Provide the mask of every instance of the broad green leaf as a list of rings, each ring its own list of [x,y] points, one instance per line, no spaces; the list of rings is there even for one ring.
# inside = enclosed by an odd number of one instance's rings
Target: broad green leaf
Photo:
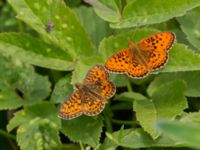
[[[36,73],[35,72],[32,66],[28,65],[29,64],[24,64],[18,60],[17,60],[13,58],[9,58],[1,56],[0,59],[0,72],[4,72],[0,74],[0,90],[1,96],[0,101],[1,105],[1,109],[10,109],[17,108],[26,104],[33,103],[39,101],[40,101],[48,96],[50,92],[50,84],[47,77],[42,76]]]
[[[71,83],[74,85],[76,83],[82,83],[87,73],[94,65],[98,64],[102,64],[103,62],[103,60],[101,56],[91,56],[93,57],[89,57],[82,60],[78,62],[77,62],[74,72],[73,70],[72,79]]]
[[[186,87],[185,82],[184,82],[181,80],[177,80],[161,85],[152,95],[152,102],[153,102],[157,112],[157,118],[158,120],[163,119],[175,119],[176,116],[181,114],[186,107],[187,109],[187,101],[185,97],[184,96],[184,92]]]
[[[61,124],[60,120],[57,115],[58,111],[58,110],[52,103],[46,102],[40,102],[40,103],[29,105],[24,108],[24,109],[17,112],[16,112],[14,117],[12,118],[7,126],[7,130],[10,131],[19,126],[26,124],[27,121],[29,121],[33,120],[37,118],[43,119],[47,119],[52,122],[56,124],[57,128],[60,128]]]
[[[200,95],[200,90],[199,83],[200,85],[200,80],[199,75],[200,77],[200,72],[198,71],[190,71],[186,72],[181,72],[169,73],[161,74],[160,76],[156,77],[154,81],[152,82],[151,83],[148,88],[147,91],[149,95],[153,95],[152,94],[157,88],[163,84],[167,83],[168,82],[174,81],[179,79],[184,80],[187,85],[186,89],[184,93],[185,96],[195,97],[199,97]]]
[[[139,93],[135,92],[124,92],[115,96],[115,100],[126,101],[134,102],[132,101],[136,100],[143,100],[147,98],[143,95]]]
[[[60,119],[57,117],[57,113],[58,109],[52,104],[48,102],[42,102],[36,104],[30,105],[21,110],[14,114],[16,115],[9,121],[9,123],[7,126],[7,130],[10,131],[17,127],[18,127],[17,132],[17,141],[19,144],[22,150],[31,149],[29,150],[36,149],[53,149],[57,148],[60,144],[58,128],[59,129],[61,125]]]
[[[102,39],[107,36],[111,34],[113,30],[110,28],[109,27],[108,23],[104,21],[100,18],[99,18],[91,7],[82,6],[80,7],[74,9],[74,10],[79,18],[79,19],[88,33],[89,33],[90,37],[90,38],[96,47],[97,47]]]
[[[115,82],[115,86],[118,87],[124,87],[128,85],[129,84],[129,80],[126,75],[120,74],[110,74],[110,79],[114,84]]]
[[[117,22],[111,22],[111,27],[116,28],[120,28],[135,27],[144,25],[148,25],[152,24],[159,23],[166,21],[174,17],[181,16],[183,16],[187,11],[199,6],[200,6],[200,1],[198,0],[189,0],[191,1],[185,0],[175,0],[177,1],[170,0],[166,1],[160,0],[147,0],[149,1],[143,0],[135,0],[131,3],[129,3],[124,7],[121,19]]]
[[[106,0],[83,0],[93,6],[95,8],[95,12],[103,19],[110,22],[115,22],[119,21],[121,17],[119,8],[118,8],[116,3],[115,0],[108,0],[110,1]]]
[[[17,108],[21,106],[25,103],[23,99],[18,95],[17,94],[16,92],[9,90],[3,90],[1,91],[0,92],[0,110],[7,109],[13,109]]]
[[[198,6],[198,8],[193,10],[189,12],[185,15],[182,17],[177,18],[177,19],[180,24],[180,26],[183,32],[185,33],[187,38],[189,42],[199,50],[200,50],[200,31],[199,33],[200,27],[200,20],[198,19],[197,19],[200,14],[200,9]]]
[[[153,94],[152,95],[152,100],[145,99],[143,100],[139,100],[135,101],[134,105],[134,109],[136,112],[136,117],[140,124],[144,129],[147,132],[151,135],[154,139],[158,137],[159,133],[155,130],[155,125],[158,120],[166,119],[171,120],[175,119],[175,117],[181,114],[182,114],[184,109],[187,108],[187,102],[185,97],[184,96],[185,84],[184,82],[179,80],[175,80],[168,83],[163,84],[155,90]]]
[[[154,139],[158,137],[159,133],[155,130],[155,122],[157,119],[157,112],[153,102],[147,99],[145,100],[138,100],[134,101],[134,110],[136,113],[137,120],[139,121],[144,130],[150,134]]]
[[[24,112],[25,111],[17,111],[7,125],[7,131],[10,132],[15,128],[24,123],[25,123],[26,119],[24,117],[26,116]]]
[[[160,137],[155,140],[154,140],[145,132],[140,129],[124,129],[123,133],[122,131],[122,136],[119,140],[119,135],[120,131],[118,131],[114,132],[107,137],[106,138],[100,149],[103,148],[105,149],[111,147],[111,148],[115,147],[120,146],[131,148],[137,148],[154,147],[158,146],[161,147],[167,147],[176,146],[180,145],[180,142],[175,141],[163,136]],[[111,144],[108,144],[109,143]]]
[[[200,124],[200,112],[191,112],[193,113],[189,113],[183,114],[185,115],[181,117],[180,120],[182,122],[190,124]]]
[[[67,120],[62,122],[62,127],[61,131],[71,140],[75,142],[79,142],[80,140],[83,144],[87,144],[93,147],[97,146],[99,143],[103,125],[103,120],[101,116],[95,117],[82,116],[71,120]]]
[[[30,120],[20,126],[17,131],[17,141],[20,146],[21,150],[28,150],[26,149],[33,150],[44,150],[55,149],[59,149],[61,143],[60,142],[57,129],[57,125],[53,122],[47,119],[35,118],[36,119]]]
[[[135,92],[132,91],[128,92],[124,92],[120,94],[116,94],[114,97],[115,102],[116,101],[120,101],[111,106],[111,109],[116,111],[117,109],[117,111],[122,110],[132,110],[133,108],[132,103],[136,100],[141,100],[146,99],[146,97],[140,93]]]
[[[200,55],[196,53],[185,45],[176,43],[172,48],[170,51],[169,56],[169,60],[167,64],[164,68],[164,69],[159,70],[159,72],[172,72],[185,71],[189,71],[200,70]],[[124,48],[128,47],[128,40],[133,39],[135,39],[131,41],[137,42],[142,39],[154,33],[159,32],[158,30],[147,28],[141,28],[143,29],[133,30],[120,34],[116,36],[112,36],[104,39],[100,44],[99,48],[99,52],[103,57],[105,60],[107,59],[113,54]]]
[[[66,98],[72,94],[73,88],[71,84],[70,83],[71,75],[69,76],[65,76],[67,77],[62,78],[56,83],[55,87],[51,96],[51,101],[55,103],[63,102],[62,103],[66,100]]]
[[[200,129],[199,124],[197,125],[185,123],[175,122],[165,121],[163,121],[158,123],[158,128],[165,134],[171,138],[175,140],[181,142],[179,143],[183,143],[189,147],[198,148],[200,148],[199,141],[200,141],[200,137],[199,132],[200,134]]]
[[[85,56],[92,55],[94,51],[94,47],[89,39],[87,34],[74,14],[65,4],[63,0],[48,0],[44,1],[26,0],[9,0],[10,5],[12,6],[17,13],[17,18],[18,18],[23,21],[29,25],[44,37],[48,39],[53,43],[54,43],[68,54],[75,60]],[[51,29],[47,29],[47,24],[53,24],[54,27]]]
[[[45,98],[49,95],[51,89],[50,88],[50,83],[47,76],[43,76],[36,73],[35,72],[31,66],[30,68],[25,71],[27,72],[22,73],[21,76],[21,80],[17,82],[19,90],[22,92],[25,100],[30,100],[28,101],[33,102],[37,100],[41,100]]]
[[[60,49],[54,46],[45,43],[40,40],[30,36],[26,34],[16,33],[4,33],[0,34],[0,53],[4,54],[5,55],[14,57],[27,63],[47,68],[58,70],[68,70],[72,69],[73,65],[72,61],[67,61],[68,55]]]

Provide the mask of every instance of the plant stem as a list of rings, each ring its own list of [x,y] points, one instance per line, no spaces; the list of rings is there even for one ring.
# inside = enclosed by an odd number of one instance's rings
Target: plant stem
[[[10,134],[5,131],[1,129],[0,130],[0,134],[4,136],[9,139],[16,140],[15,136],[11,134]]]
[[[79,142],[81,149],[82,150],[84,150],[84,147],[81,141]]]
[[[116,124],[120,124],[131,125],[136,125],[134,126],[139,125],[139,122],[137,121],[128,121],[122,120],[112,119],[112,122]]]
[[[128,77],[126,77],[127,79],[127,84],[128,92],[132,92],[133,91],[132,88],[131,83]]]
[[[105,126],[107,130],[107,132],[113,133],[111,132],[113,132],[112,125],[110,118],[108,116],[104,115],[105,125]]]
[[[19,32],[24,32],[24,29],[22,21],[18,20],[18,26]]]
[[[5,131],[1,129],[0,130],[0,135],[3,135],[8,141],[13,149],[14,150],[18,150],[17,146],[16,146],[12,140],[14,140],[15,142],[16,138],[14,135],[10,134]]]

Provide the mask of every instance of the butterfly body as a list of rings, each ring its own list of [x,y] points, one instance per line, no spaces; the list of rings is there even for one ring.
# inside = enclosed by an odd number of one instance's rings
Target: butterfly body
[[[85,95],[89,94],[93,99],[98,99],[106,102],[105,98],[99,94],[99,91],[95,88],[96,84],[95,82],[94,84],[90,85],[79,84],[75,84],[76,88],[80,91],[81,95],[81,103],[87,103],[85,96]]]
[[[82,84],[75,84],[76,88],[77,88],[74,92],[65,102],[61,107],[60,109],[59,116],[60,117],[67,120],[75,118],[81,115],[93,116],[97,115],[101,112],[102,112],[109,98],[113,96],[115,93],[116,89],[113,83],[108,80],[108,74],[103,66],[99,65],[95,65],[88,73]]]
[[[105,64],[105,68],[110,72],[117,73],[124,73],[131,77],[136,78],[141,78],[145,76],[151,72],[152,71],[162,67],[167,63],[169,50],[172,46],[175,40],[175,34],[172,32],[161,32],[156,34],[155,34],[148,37],[136,43],[129,41],[129,45],[128,48],[123,49],[114,54],[109,58],[108,59]]]
[[[148,53],[146,53],[140,49],[139,45],[136,44],[131,41],[129,41],[129,47],[132,60],[130,61],[137,63],[137,62],[144,65],[148,68],[149,68],[148,65]]]

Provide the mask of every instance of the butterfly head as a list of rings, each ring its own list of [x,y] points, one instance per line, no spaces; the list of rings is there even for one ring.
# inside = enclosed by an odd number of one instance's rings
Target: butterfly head
[[[76,83],[78,84],[75,84],[75,86],[78,90],[82,90],[84,87],[84,85],[80,83]]]

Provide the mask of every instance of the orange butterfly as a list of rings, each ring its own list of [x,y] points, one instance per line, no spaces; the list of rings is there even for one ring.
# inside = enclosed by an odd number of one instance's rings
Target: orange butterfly
[[[128,48],[123,49],[118,52],[114,54],[106,61],[105,66],[106,69],[111,72],[118,73],[124,73],[131,77],[135,78],[139,78],[143,77],[149,73],[150,72],[159,68],[163,66],[167,63],[169,50],[172,46],[175,40],[175,34],[172,32],[162,32],[155,34],[148,37],[136,43],[129,41],[129,45]]]
[[[79,116],[83,114],[89,116],[94,116],[99,114],[104,109],[105,105],[108,101],[108,99],[112,97],[115,93],[116,89],[113,83],[109,81],[109,76],[107,72],[103,66],[99,65],[95,65],[92,69],[90,69],[85,78],[83,84],[77,84],[75,85],[77,89],[67,100],[61,107],[60,109],[59,116],[63,119],[68,119],[66,120],[72,119]]]

